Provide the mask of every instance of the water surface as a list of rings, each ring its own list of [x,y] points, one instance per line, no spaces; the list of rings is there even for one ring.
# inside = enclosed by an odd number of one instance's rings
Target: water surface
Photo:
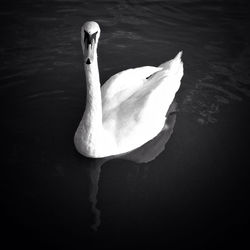
[[[158,246],[173,247],[193,247],[202,248],[242,243],[246,240],[248,219],[247,188],[249,159],[247,146],[249,138],[248,120],[249,112],[250,82],[249,66],[250,60],[249,37],[249,4],[245,1],[191,1],[187,0],[169,1],[125,1],[46,1],[7,3],[1,8],[1,47],[0,83],[2,143],[3,197],[4,236],[8,244],[57,246],[104,247]],[[171,126],[156,141],[125,159],[88,159],[81,156],[75,151],[72,138],[85,106],[85,87],[80,39],[80,26],[87,20],[95,20],[100,24],[102,32],[98,51],[101,80],[103,84],[111,75],[125,69],[146,65],[157,65],[174,57],[180,50],[184,51],[183,57],[185,72],[180,90],[175,98],[179,108],[169,121]]]

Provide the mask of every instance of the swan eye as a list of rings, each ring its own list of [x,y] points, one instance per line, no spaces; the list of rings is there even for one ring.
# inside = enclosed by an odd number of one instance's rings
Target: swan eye
[[[84,41],[86,45],[92,44],[91,43],[90,37],[89,33],[84,30]]]
[[[92,35],[91,36],[91,42],[93,39],[96,43],[96,38],[97,32],[96,32]]]
[[[93,41],[96,41],[96,37],[97,33],[96,31],[95,33],[91,35],[86,31],[84,29],[84,41],[87,46],[92,44]]]

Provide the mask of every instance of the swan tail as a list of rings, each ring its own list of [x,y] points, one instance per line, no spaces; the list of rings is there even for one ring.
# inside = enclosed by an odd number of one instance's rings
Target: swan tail
[[[183,52],[184,51],[180,51],[173,59],[162,64],[158,67],[162,68],[168,72],[168,73],[180,75],[178,76],[182,77],[183,75],[183,63],[181,59]]]

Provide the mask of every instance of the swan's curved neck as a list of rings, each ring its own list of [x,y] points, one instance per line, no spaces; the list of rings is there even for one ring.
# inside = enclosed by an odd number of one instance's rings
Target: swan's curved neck
[[[85,118],[87,123],[89,124],[90,123],[92,128],[93,127],[100,126],[102,121],[102,104],[101,93],[100,82],[98,66],[97,57],[96,55],[94,59],[90,64],[85,64],[84,69],[85,67],[85,72],[87,89],[86,102],[86,106],[84,114],[84,118]]]
[[[81,135],[84,141],[85,147],[88,147],[83,151],[89,151],[92,155],[94,152],[92,151],[97,149],[97,145],[100,145],[100,142],[102,134],[102,105],[101,92],[99,74],[97,56],[96,52],[93,59],[90,64],[85,64],[84,67],[85,72],[87,89],[86,98],[86,105],[84,114],[81,122],[79,127],[81,131]]]

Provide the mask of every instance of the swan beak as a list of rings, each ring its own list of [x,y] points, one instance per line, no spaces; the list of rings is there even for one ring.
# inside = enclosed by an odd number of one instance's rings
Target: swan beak
[[[86,59],[86,64],[91,64],[92,60],[93,62],[94,54],[94,47],[96,40],[96,36],[97,32],[95,32],[95,33],[91,35],[87,32],[84,29],[84,41],[86,52],[87,52],[86,55],[87,61]]]

